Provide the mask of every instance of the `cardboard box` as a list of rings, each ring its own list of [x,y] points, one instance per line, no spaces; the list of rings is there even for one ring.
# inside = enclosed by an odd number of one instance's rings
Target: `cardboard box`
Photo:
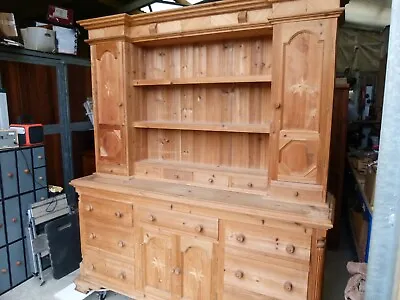
[[[21,29],[21,33],[24,41],[25,48],[33,50],[52,53],[56,51],[55,31],[44,28],[38,27],[29,27],[24,29]]]
[[[375,165],[368,168],[365,177],[365,185],[364,189],[366,197],[367,197],[367,200],[370,204],[372,208],[374,204],[375,191],[376,179],[377,170]]]
[[[0,13],[0,37],[18,37],[18,33],[16,24],[14,16],[14,14],[10,13]]]

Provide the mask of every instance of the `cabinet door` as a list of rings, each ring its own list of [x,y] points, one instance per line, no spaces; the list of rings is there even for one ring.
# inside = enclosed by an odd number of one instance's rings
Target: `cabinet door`
[[[216,299],[216,294],[215,285],[217,278],[216,273],[217,269],[213,254],[214,245],[212,242],[200,240],[192,237],[180,237],[180,266],[182,270],[181,283],[182,286],[180,290],[182,291],[181,298],[183,300],[212,300]]]
[[[1,173],[3,186],[4,198],[7,198],[18,194],[18,188],[17,173],[15,155],[15,151],[11,151],[7,152],[4,152],[0,154]]]
[[[20,193],[24,193],[33,190],[34,185],[33,182],[34,180],[32,172],[32,164],[31,149],[26,149],[18,151],[17,152],[17,157],[19,184],[20,189]]]
[[[176,237],[172,234],[161,232],[157,229],[140,228],[140,245],[141,259],[138,261],[139,267],[138,273],[140,277],[141,287],[147,296],[152,296],[167,300],[168,299],[172,299],[173,289],[173,281],[176,276],[180,276],[180,270],[176,264],[176,251],[172,251],[176,248]]]

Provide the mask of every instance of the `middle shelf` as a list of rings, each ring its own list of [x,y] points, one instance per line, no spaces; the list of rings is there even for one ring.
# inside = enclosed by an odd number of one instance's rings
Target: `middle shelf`
[[[132,123],[135,128],[163,129],[180,130],[206,131],[227,132],[257,133],[270,133],[270,123],[260,124],[244,124],[222,123],[195,123],[167,121],[139,121]]]

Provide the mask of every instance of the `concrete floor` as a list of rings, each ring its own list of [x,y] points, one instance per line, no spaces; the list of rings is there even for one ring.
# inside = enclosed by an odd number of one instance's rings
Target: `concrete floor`
[[[328,251],[326,258],[324,283],[323,300],[337,300],[344,299],[343,292],[349,277],[346,268],[347,261],[355,260],[355,255],[351,245],[350,239],[345,228],[344,227],[341,241],[342,243],[340,247],[337,251]],[[56,299],[53,295],[71,284],[78,273],[78,271],[74,272],[60,280],[53,280],[50,270],[46,271],[46,278],[47,282],[44,286],[40,287],[37,279],[31,279],[2,296],[0,296],[0,300],[51,300]],[[127,300],[130,299],[110,292],[106,300]],[[97,295],[93,294],[84,300],[93,300],[97,299]]]

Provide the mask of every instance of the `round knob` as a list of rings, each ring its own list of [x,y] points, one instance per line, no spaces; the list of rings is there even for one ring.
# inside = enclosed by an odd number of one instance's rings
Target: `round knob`
[[[96,238],[96,235],[93,233],[92,232],[89,236],[89,238],[93,240],[94,239]]]
[[[93,271],[95,270],[95,267],[92,263],[89,267],[90,270]]]
[[[125,273],[121,272],[123,273],[120,273],[118,277],[119,277],[120,280],[125,280],[126,278],[126,277]]]
[[[17,218],[13,217],[15,218],[12,218],[12,222],[15,223],[17,222]]]
[[[209,180],[209,183],[213,183],[214,181],[214,179],[213,178],[209,178],[208,182]]]
[[[236,240],[240,243],[243,243],[245,240],[245,236],[242,234],[240,234],[236,236]]]
[[[4,225],[2,224],[0,224],[0,229],[2,229]]]
[[[235,277],[239,278],[237,279],[241,279],[245,276],[244,275],[243,271],[242,271],[239,270],[235,272]]]
[[[254,187],[252,186],[254,185],[250,182],[246,185],[250,188]]]
[[[181,273],[181,269],[178,267],[174,269],[173,272],[175,275],[180,275]]]
[[[155,216],[151,215],[150,214],[148,218],[150,222],[154,222],[156,220]]]
[[[125,244],[123,241],[119,241],[118,244],[119,247],[122,248],[126,245]]]
[[[179,179],[180,178],[179,175],[174,175],[175,179]]]
[[[325,248],[326,243],[326,239],[322,238],[324,239],[321,239],[317,240],[317,248],[322,249],[320,248]]]
[[[2,270],[1,268],[1,273],[5,274],[6,272],[7,274],[7,269],[3,268]]]
[[[284,283],[284,289],[289,292],[291,292],[293,290],[293,286],[291,282],[288,281]]]
[[[277,109],[281,108],[281,104],[280,103],[276,103],[275,106],[276,110]]]
[[[287,253],[292,254],[295,252],[295,246],[293,245],[287,245],[286,249]]]
[[[203,230],[203,226],[201,225],[197,225],[195,228],[196,232],[201,233]]]
[[[295,197],[298,197],[299,196],[299,192],[296,191],[294,194]]]
[[[11,178],[15,175],[14,174],[10,172],[6,175],[10,178]]]
[[[93,211],[93,207],[90,205],[89,204],[86,208],[87,211],[89,212]]]
[[[20,261],[16,261],[16,266],[21,266],[22,264],[22,262]]]
[[[37,179],[42,180],[43,180],[43,177],[41,176]]]
[[[24,172],[25,174],[29,174],[30,172],[30,170],[29,169],[25,169]]]
[[[123,106],[123,103],[119,103],[118,106],[121,107]]]
[[[115,216],[118,218],[122,218],[122,213],[120,212],[115,212]]]
[[[40,160],[44,159],[43,158],[43,156],[39,155],[37,158]]]

